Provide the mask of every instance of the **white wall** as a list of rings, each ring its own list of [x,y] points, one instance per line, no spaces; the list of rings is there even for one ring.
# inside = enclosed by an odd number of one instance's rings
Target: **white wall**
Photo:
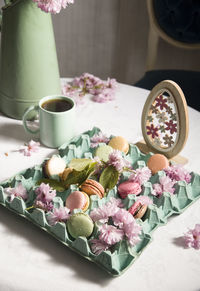
[[[86,71],[94,74],[102,78],[112,77],[116,77],[118,81],[130,84],[132,84],[142,77],[145,71],[146,54],[147,50],[148,24],[148,17],[146,7],[146,0],[75,0],[75,3],[63,11],[58,15],[53,16],[53,19],[57,49],[60,71],[60,76],[77,76]],[[157,68],[161,68],[165,69],[170,68],[200,70],[200,51],[186,51],[172,47],[168,44],[161,41],[159,46]],[[4,1],[0,0],[1,4]]]
[[[59,15],[53,17],[59,62],[60,66],[60,71],[62,76],[71,76],[80,75],[82,72],[87,71],[103,78],[110,76],[115,77],[121,82],[132,84],[140,78],[141,78],[145,71],[145,67],[147,48],[148,26],[148,18],[145,0],[75,0],[75,4],[68,8]],[[191,51],[175,48],[160,40],[156,67],[166,69],[170,68],[177,69],[181,69],[200,70],[200,51]]]

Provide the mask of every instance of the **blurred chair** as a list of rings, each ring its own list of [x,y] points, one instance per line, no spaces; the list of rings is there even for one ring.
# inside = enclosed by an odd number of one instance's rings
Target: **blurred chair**
[[[160,37],[172,45],[184,49],[200,49],[200,0],[146,0],[147,4],[150,26],[148,41],[147,66],[147,71],[143,78],[136,83],[135,86],[151,90],[158,82],[168,79],[175,81],[182,89],[185,95],[188,105],[200,111],[200,72],[179,70],[153,70],[155,65],[157,54],[159,38]],[[200,59],[196,61],[200,63]]]

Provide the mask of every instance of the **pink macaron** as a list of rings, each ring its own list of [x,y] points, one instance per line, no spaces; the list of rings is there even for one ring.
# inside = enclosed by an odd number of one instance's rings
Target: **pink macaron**
[[[136,201],[128,210],[134,217],[135,218],[142,218],[146,212],[147,210],[147,205],[143,204],[139,201]]]
[[[83,209],[81,210],[86,211],[88,209],[89,205],[89,198],[87,194],[81,191],[75,191],[71,193],[70,194],[67,198],[65,204],[66,207],[70,209],[70,211],[74,210],[75,209]]]
[[[122,199],[126,198],[128,194],[133,194],[137,195],[141,193],[142,189],[139,183],[130,181],[124,181],[126,182],[122,182],[118,187],[118,192],[120,196]]]

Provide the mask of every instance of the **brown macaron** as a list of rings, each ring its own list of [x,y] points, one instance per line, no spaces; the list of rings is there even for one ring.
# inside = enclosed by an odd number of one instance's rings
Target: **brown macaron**
[[[92,195],[97,195],[101,198],[105,197],[104,196],[104,192],[105,192],[103,187],[100,183],[96,181],[91,179],[88,179],[80,186],[81,190],[88,194],[89,196]]]

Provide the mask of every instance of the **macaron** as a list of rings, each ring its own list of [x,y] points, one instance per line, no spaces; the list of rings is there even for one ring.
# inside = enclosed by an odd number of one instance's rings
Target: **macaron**
[[[136,201],[128,210],[134,217],[135,218],[142,218],[146,212],[147,210],[147,205],[142,204],[140,201]]]
[[[137,195],[141,193],[142,189],[139,183],[130,181],[124,181],[126,182],[122,182],[118,187],[118,192],[120,196],[122,199],[126,198],[128,194],[133,194]]]
[[[157,172],[162,170],[168,167],[169,166],[169,162],[167,158],[164,155],[160,154],[153,154],[155,155],[151,156],[147,162],[147,165],[148,167],[151,171],[153,175],[157,173]]]
[[[66,168],[66,164],[64,160],[60,157],[56,156],[52,156],[48,161],[47,160],[44,166],[45,173],[46,173],[48,177],[50,177],[54,175],[61,175],[65,169]]]
[[[125,153],[126,154],[128,153],[129,149],[129,145],[128,141],[124,138],[120,136],[115,136],[117,137],[114,137],[109,141],[108,146],[110,146],[114,149],[120,150],[121,151]]]
[[[88,179],[80,186],[81,190],[88,194],[89,196],[92,195],[97,195],[101,198],[103,198],[105,192],[103,187],[100,183],[96,181],[91,179]]]
[[[66,207],[70,209],[70,211],[74,210],[75,209],[83,209],[81,210],[86,211],[88,209],[89,205],[89,196],[85,193],[81,191],[73,191],[75,192],[71,192],[69,196],[67,198],[65,204]]]
[[[113,152],[113,148],[111,146],[107,145],[101,145],[103,146],[99,146],[96,150],[95,152],[95,156],[99,157],[99,159],[105,162],[107,162],[109,159],[110,152],[111,153]]]
[[[80,236],[87,237],[91,236],[92,233],[94,228],[94,224],[91,218],[87,214],[83,213],[78,213],[71,215],[67,222],[67,227],[68,231],[73,238],[76,238]]]

